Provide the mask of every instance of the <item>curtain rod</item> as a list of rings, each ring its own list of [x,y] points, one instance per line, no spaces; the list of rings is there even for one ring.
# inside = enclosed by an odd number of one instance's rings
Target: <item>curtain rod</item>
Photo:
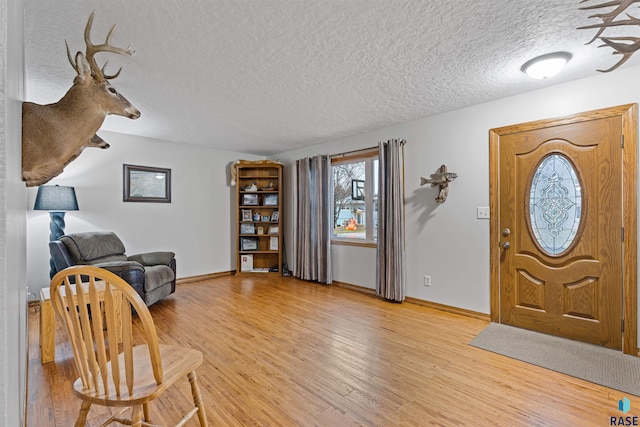
[[[337,159],[355,154],[364,154],[378,149],[378,147],[371,147],[367,148],[355,150],[354,150],[337,154],[328,156],[332,159]]]
[[[331,159],[339,159],[341,158],[359,154],[366,154],[370,152],[377,151],[378,147],[376,146],[372,147],[349,151],[333,155],[329,155],[330,160]],[[397,138],[399,140],[400,140],[403,146],[406,144],[406,140]]]

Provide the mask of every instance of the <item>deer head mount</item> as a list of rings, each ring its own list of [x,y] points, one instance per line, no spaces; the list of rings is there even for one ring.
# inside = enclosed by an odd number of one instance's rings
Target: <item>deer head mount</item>
[[[601,72],[609,72],[616,69],[627,61],[636,51],[640,50],[640,37],[624,36],[626,37],[603,37],[602,34],[607,28],[621,26],[640,26],[640,19],[625,12],[627,19],[615,20],[628,8],[634,3],[640,3],[640,0],[615,0],[604,3],[581,7],[580,10],[591,10],[615,6],[615,8],[609,12],[592,15],[588,18],[593,18],[602,19],[601,23],[580,27],[577,29],[599,29],[594,36],[587,44],[592,43],[599,38],[604,44],[598,47],[608,46],[614,50],[613,55],[622,55],[622,58],[613,66],[605,70],[597,70]],[[583,0],[579,3],[583,3],[590,0]]]
[[[109,32],[104,43],[95,45],[89,39],[95,11],[88,18],[84,33],[86,49],[85,53],[77,52],[73,59],[67,44],[67,58],[77,74],[70,89],[57,103],[43,105],[27,102],[22,103],[22,178],[28,186],[42,185],[61,173],[66,165],[79,156],[85,147],[109,148],[109,145],[96,134],[107,115],[113,114],[135,119],[139,118],[141,113],[108,82],[120,75],[121,67],[114,75],[107,75],[103,67],[97,65],[95,54],[102,52],[108,52],[131,56],[134,52],[129,48],[118,48],[111,45],[111,38],[115,29],[114,24]]]

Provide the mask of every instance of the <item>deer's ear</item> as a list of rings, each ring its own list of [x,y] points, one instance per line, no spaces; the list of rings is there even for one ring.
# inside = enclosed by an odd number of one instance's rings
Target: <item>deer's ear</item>
[[[78,52],[75,59],[76,65],[76,69],[78,73],[77,80],[82,81],[89,81],[91,78],[91,68],[88,62],[82,52]]]

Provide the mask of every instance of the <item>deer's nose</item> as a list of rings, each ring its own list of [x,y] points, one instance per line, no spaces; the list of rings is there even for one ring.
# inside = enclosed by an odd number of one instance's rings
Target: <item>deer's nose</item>
[[[132,119],[136,119],[140,117],[141,116],[141,112],[139,110],[135,109],[132,111],[127,111],[128,115],[128,118]]]

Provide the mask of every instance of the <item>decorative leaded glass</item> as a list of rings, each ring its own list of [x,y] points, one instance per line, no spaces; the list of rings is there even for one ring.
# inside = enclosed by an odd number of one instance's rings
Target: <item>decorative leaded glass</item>
[[[538,243],[544,251],[551,255],[557,255],[565,251],[571,244],[575,238],[580,224],[582,205],[582,192],[580,182],[572,164],[564,155],[555,153],[544,158],[540,163],[532,179],[529,198],[529,208],[531,228]]]

